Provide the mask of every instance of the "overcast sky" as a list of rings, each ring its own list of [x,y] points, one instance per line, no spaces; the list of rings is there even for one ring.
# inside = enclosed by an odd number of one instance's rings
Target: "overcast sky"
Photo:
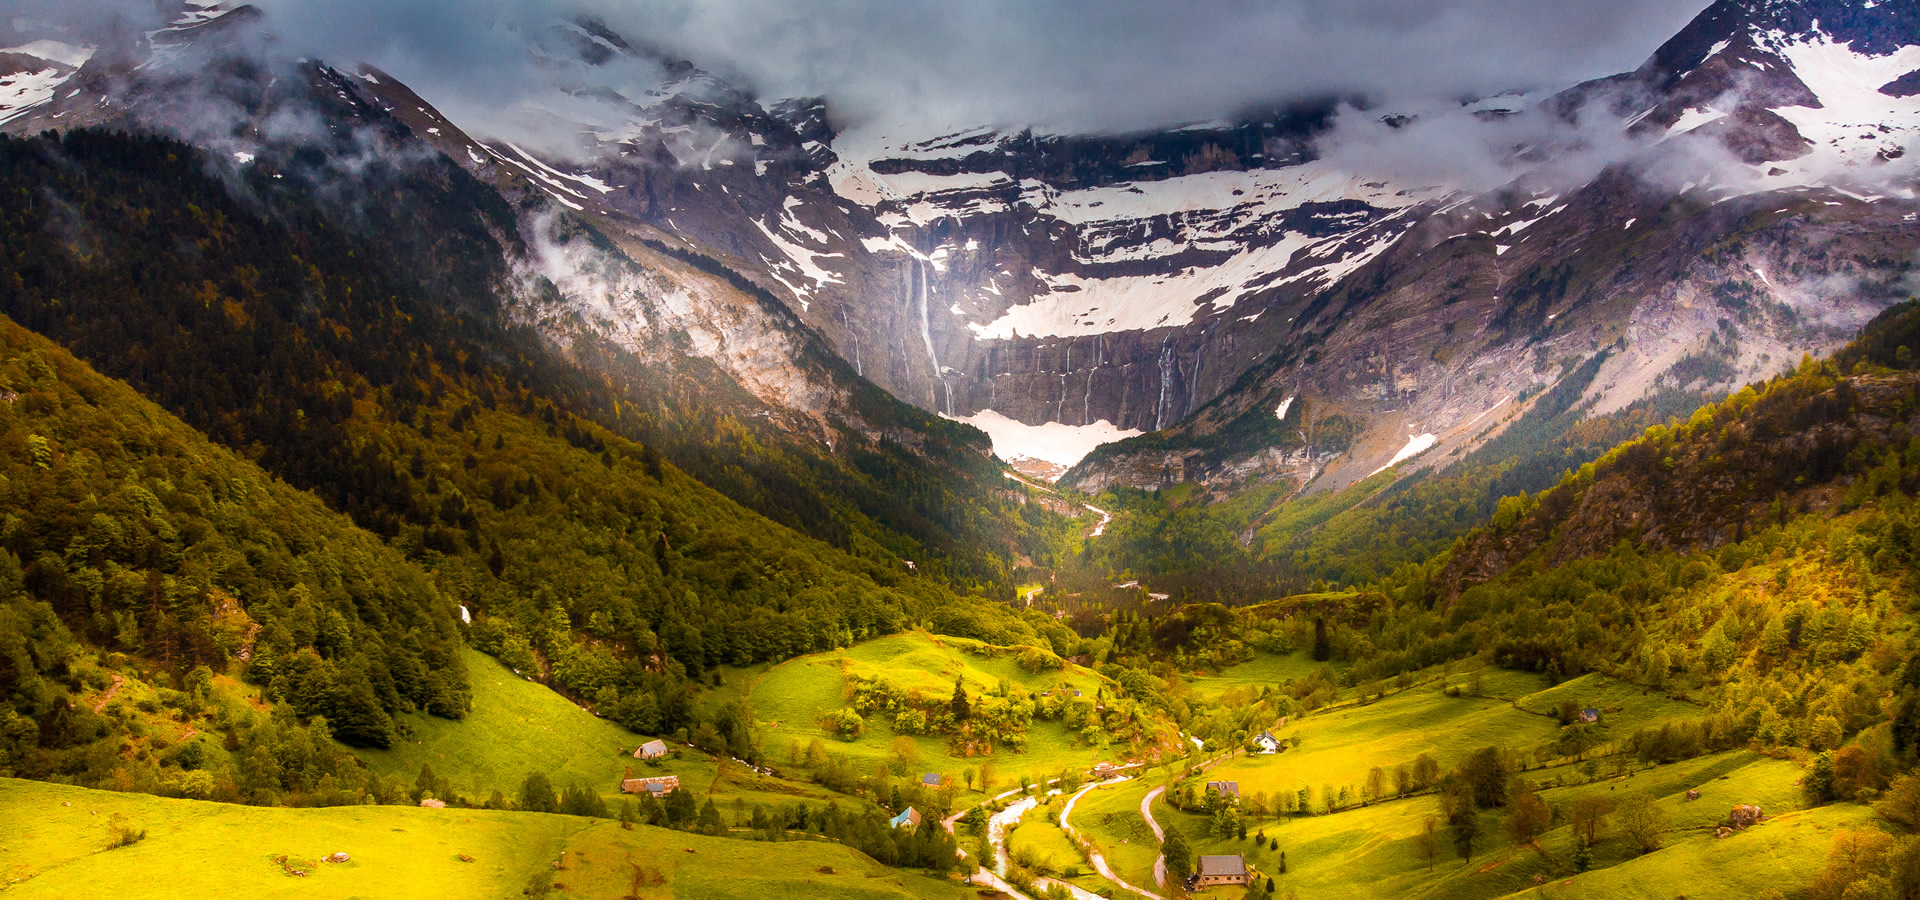
[[[1217,119],[1257,106],[1329,93],[1362,93],[1387,103],[1563,85],[1635,68],[1707,4],[1704,0],[942,0],[254,0],[287,48],[341,63],[369,61],[407,80],[433,101],[503,108],[542,79],[531,76],[525,35],[574,14],[601,17],[621,33],[691,60],[767,98],[827,95],[843,122],[876,121],[913,128],[983,124],[1068,131],[1112,131]],[[17,15],[99,22],[110,9],[150,16],[155,0],[10,0]]]
[[[701,66],[747,83],[764,98],[825,94],[843,117],[913,123],[1032,125],[1061,130],[1117,130],[1214,119],[1260,104],[1334,92],[1362,92],[1381,98],[1492,93],[1511,88],[1558,86],[1634,68],[1706,5],[1705,0],[960,0],[271,0],[259,0],[288,40],[329,56],[362,58],[435,90],[511,93],[520,43],[514,32],[573,12],[600,16],[621,33],[683,55]]]

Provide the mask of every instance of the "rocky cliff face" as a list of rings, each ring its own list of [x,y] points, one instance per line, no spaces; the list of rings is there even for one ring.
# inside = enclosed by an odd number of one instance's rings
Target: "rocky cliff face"
[[[1631,149],[1595,177],[1568,184],[1531,172],[1499,190],[1437,202],[1414,211],[1419,220],[1380,257],[1326,293],[1289,342],[1232,390],[1169,434],[1108,446],[1066,477],[1084,488],[1284,476],[1339,487],[1418,450],[1415,465],[1439,464],[1471,448],[1523,411],[1529,399],[1599,352],[1609,354],[1583,400],[1596,412],[1618,409],[1661,385],[1722,391],[1836,347],[1876,311],[1910,293],[1916,235],[1915,170],[1908,156],[1920,116],[1908,85],[1920,82],[1920,5],[1757,1],[1717,3],[1633,73],[1575,87],[1538,104],[1588,137],[1619,131]],[[1349,452],[1318,472],[1221,439],[1279,400],[1304,394],[1368,423]],[[1290,427],[1273,441],[1307,441]]]
[[[930,136],[836,130],[829,99],[766,102],[594,20],[560,21],[525,40],[553,76],[546,114],[569,146],[545,149],[463,130],[382,72],[355,69],[337,93],[365,99],[482,178],[534,192],[613,236],[629,260],[653,255],[660,284],[582,275],[603,267],[578,243],[541,256],[565,302],[535,315],[627,340],[665,320],[795,424],[824,422],[830,391],[779,375],[783,326],[686,290],[658,247],[709,255],[770,293],[859,374],[918,407],[985,427],[1002,455],[1050,458],[1056,475],[1097,443],[1153,433],[1095,454],[1067,477],[1081,487],[1283,477],[1337,487],[1402,458],[1429,465],[1474,447],[1582,360],[1609,353],[1587,399],[1599,411],[1624,405],[1662,383],[1728,387],[1834,345],[1905,288],[1916,233],[1912,141],[1920,124],[1920,17],[1912,0],[1866,6],[1827,0],[1727,0],[1712,7],[1635,71],[1544,97],[1497,97],[1409,117],[1328,100],[1228,122],[1133,135],[1073,136],[975,129]],[[1494,180],[1407,176],[1379,154],[1349,153],[1354,122],[1384,134],[1477,125],[1530,140],[1500,149]],[[14,53],[0,62],[90,89],[10,108],[8,128],[30,129],[108,116],[114,69],[97,62],[21,62]],[[249,14],[196,4],[151,51],[220,39],[221,23]],[[632,87],[635,67],[657,74],[644,90]],[[1607,164],[1568,169],[1563,160],[1598,157]],[[643,309],[632,297],[683,298]]]

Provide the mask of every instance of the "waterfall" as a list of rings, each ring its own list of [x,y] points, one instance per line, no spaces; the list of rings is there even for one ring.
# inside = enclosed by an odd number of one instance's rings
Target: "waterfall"
[[[857,374],[864,378],[863,367],[861,363],[860,340],[860,334],[851,328],[850,321],[844,306],[839,309],[843,322],[843,326],[852,338],[854,343],[856,370]]]
[[[1175,361],[1169,337],[1163,344],[1158,363],[1160,375],[1160,389],[1156,406],[1154,431],[1160,431],[1166,426],[1164,421],[1167,410],[1168,394],[1175,369]]]
[[[946,400],[946,411],[950,416],[953,411],[951,389],[944,376],[930,332],[930,299],[925,266],[917,257],[913,260],[914,282],[910,289],[918,300],[921,336],[937,383],[944,389]],[[935,407],[939,405],[940,396],[936,393],[932,398]]]
[[[1091,368],[1088,372],[1083,400],[1083,410],[1082,425],[1086,425],[1091,424],[1090,409],[1090,403],[1093,384],[1093,378],[1096,370]]]
[[[1189,385],[1189,398],[1187,409],[1191,412],[1195,407],[1195,403],[1199,382],[1199,376],[1205,355],[1204,349],[1205,345],[1203,337],[1201,352],[1196,353],[1194,370],[1188,375]]]

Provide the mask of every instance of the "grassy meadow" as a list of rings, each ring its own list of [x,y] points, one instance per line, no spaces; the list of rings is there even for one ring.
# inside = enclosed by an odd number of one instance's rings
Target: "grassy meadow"
[[[1316,670],[1331,665],[1312,660],[1308,651],[1303,649],[1284,655],[1256,651],[1253,659],[1215,672],[1192,677],[1187,680],[1197,695],[1207,700],[1218,700],[1231,691],[1240,690],[1257,691],[1309,675]]]
[[[91,790],[0,778],[0,821],[33,825],[0,829],[0,892],[11,898],[192,898],[225,896],[255,898],[358,898],[412,896],[518,897],[534,884],[558,898],[689,898],[957,898],[965,896],[955,883],[884,867],[843,845],[811,841],[772,843],[716,838],[641,826],[626,831],[612,821],[535,813],[396,807],[277,808],[239,806]],[[115,827],[144,831],[144,840],[112,848]],[[323,862],[336,851],[349,854],[347,863]]]
[[[1502,831],[1500,810],[1483,811],[1481,835],[1471,859],[1462,859],[1454,848],[1431,794],[1384,802],[1327,815],[1248,821],[1249,839],[1210,837],[1205,816],[1178,812],[1158,801],[1153,812],[1165,827],[1181,829],[1197,852],[1244,854],[1254,868],[1300,896],[1419,897],[1482,900],[1528,889],[1537,875],[1560,886],[1562,893],[1544,889],[1542,896],[1657,896],[1656,886],[1688,885],[1672,894],[1696,895],[1685,872],[1708,872],[1724,887],[1801,883],[1824,861],[1834,828],[1857,825],[1865,811],[1857,807],[1800,808],[1799,765],[1738,750],[1581,785],[1541,790],[1541,798],[1557,811],[1553,828],[1538,840],[1539,850],[1516,846]],[[1663,850],[1644,859],[1615,825],[1601,831],[1590,872],[1569,876],[1575,838],[1563,815],[1569,802],[1586,793],[1617,799],[1638,792],[1653,796],[1670,821]],[[1751,803],[1776,816],[1747,833],[1721,840],[1712,833],[1735,803]],[[1429,816],[1439,820],[1439,850],[1430,872],[1416,840]],[[1701,889],[1701,896],[1750,896],[1759,889],[1738,893]],[[1255,834],[1278,838],[1278,850],[1256,845]],[[1683,797],[1687,789],[1700,789],[1701,799],[1689,802]],[[1279,874],[1280,852],[1286,853],[1287,874]],[[1768,849],[1753,858],[1757,845]]]
[[[1157,782],[1153,780],[1135,779],[1115,785],[1097,788],[1083,797],[1075,807],[1069,822],[1080,834],[1094,841],[1096,850],[1103,854],[1117,875],[1134,885],[1151,886],[1153,863],[1158,854],[1158,844],[1139,811],[1141,801]]]
[[[1554,686],[1535,674],[1488,669],[1476,673],[1443,675],[1367,703],[1343,703],[1292,721],[1275,735],[1300,742],[1282,754],[1241,756],[1211,770],[1207,780],[1239,781],[1243,798],[1259,792],[1276,799],[1281,793],[1310,789],[1318,806],[1326,788],[1350,788],[1356,799],[1370,769],[1410,765],[1422,752],[1433,757],[1445,771],[1482,746],[1501,746],[1527,751],[1555,741],[1562,727],[1552,713],[1562,701],[1601,708],[1605,740],[1620,740],[1638,728],[1702,715],[1698,707],[1592,673]],[[1481,695],[1467,692],[1477,676]],[[1446,688],[1462,688],[1455,697]],[[1542,761],[1552,754],[1540,749]]]

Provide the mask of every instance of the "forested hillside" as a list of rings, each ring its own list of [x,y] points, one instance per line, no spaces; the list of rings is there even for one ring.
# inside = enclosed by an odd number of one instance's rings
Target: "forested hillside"
[[[681,411],[659,395],[625,391],[606,370],[588,372],[560,362],[538,338],[503,321],[485,298],[421,286],[442,280],[476,291],[485,266],[454,254],[433,278],[415,278],[381,247],[333,227],[303,191],[259,167],[237,186],[194,151],[166,140],[77,132],[1,145],[6,265],[0,307],[141,388],[222,443],[243,449],[270,471],[314,491],[429,569],[447,597],[474,610],[474,643],[643,732],[671,731],[691,725],[687,680],[716,665],[779,659],[932,620],[947,631],[1004,642],[1033,640],[1030,631],[994,603],[957,597],[949,583],[991,593],[993,583],[961,574],[980,567],[958,561],[947,582],[915,573],[895,552],[916,543],[907,534],[973,534],[1058,520],[1035,504],[1019,519],[1007,499],[959,495],[945,474],[900,447],[857,452],[847,464],[792,455],[732,417],[723,404]],[[687,475],[657,448],[678,446],[763,499],[843,538],[838,546],[771,523]],[[486,218],[485,191],[453,169],[440,175],[473,216],[458,233],[477,241],[499,224]],[[833,486],[856,469],[907,530],[869,520]],[[795,477],[792,495],[727,460],[753,458]],[[977,548],[913,562],[938,572],[944,560],[991,560],[999,550]],[[810,513],[809,496],[843,498]]]
[[[1491,521],[1445,553],[1380,582],[1389,602],[1331,638],[1332,652],[1353,662],[1355,679],[1382,678],[1473,653],[1504,666],[1566,679],[1592,670],[1701,700],[1716,715],[1688,746],[1766,745],[1831,750],[1891,720],[1893,730],[1865,740],[1882,773],[1909,764],[1914,747],[1913,602],[1920,559],[1920,511],[1911,497],[1920,480],[1920,383],[1910,348],[1920,333],[1920,307],[1910,302],[1885,314],[1847,351],[1702,409],[1684,425],[1654,427],[1538,495],[1503,499]],[[1898,694],[1897,710],[1881,699]]]
[[[103,378],[59,348],[0,319],[0,595],[0,769],[15,776],[269,802],[322,789],[345,800],[363,790],[354,762],[326,738],[382,747],[400,738],[395,715],[415,709],[451,719],[465,716],[471,702],[454,605],[419,568],[347,519],[202,436],[120,383]],[[255,693],[226,676],[242,674],[285,711],[327,722],[310,730],[288,716],[271,717],[245,701]]]

